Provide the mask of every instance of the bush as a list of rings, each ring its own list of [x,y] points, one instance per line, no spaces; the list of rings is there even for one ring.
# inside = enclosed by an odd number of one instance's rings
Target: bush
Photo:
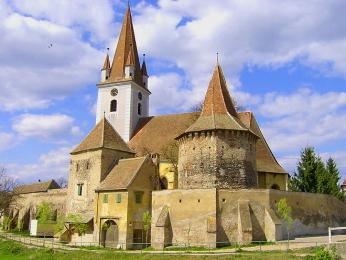
[[[313,259],[318,260],[338,260],[342,258],[338,255],[338,254],[336,250],[335,246],[329,249],[325,247],[319,248],[316,252],[315,257],[314,255]]]
[[[18,255],[22,253],[25,249],[21,244],[13,242],[14,241],[1,241],[1,250],[6,252],[12,255]]]
[[[13,219],[7,216],[4,216],[3,221],[3,230],[8,231],[12,230],[11,229],[11,227]]]

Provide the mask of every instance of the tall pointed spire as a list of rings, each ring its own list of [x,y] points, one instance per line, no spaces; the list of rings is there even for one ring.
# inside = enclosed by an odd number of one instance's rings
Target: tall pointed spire
[[[217,129],[232,130],[249,131],[241,122],[238,115],[231,98],[220,64],[217,62],[216,66],[214,70],[212,78],[210,81],[203,105],[202,111],[199,117],[185,132],[186,133],[200,131],[213,130]]]
[[[112,64],[109,80],[109,82],[114,82],[125,79],[125,66],[127,62],[129,54],[132,60],[134,68],[134,81],[141,86],[143,86],[137,47],[135,37],[130,6],[129,3],[125,15],[123,22],[118,42]]]
[[[207,92],[205,98],[202,111],[202,115],[207,116],[215,114],[226,114],[228,113],[238,119],[238,115],[235,108],[226,83],[222,69],[218,61],[214,70],[212,78],[209,84]]]

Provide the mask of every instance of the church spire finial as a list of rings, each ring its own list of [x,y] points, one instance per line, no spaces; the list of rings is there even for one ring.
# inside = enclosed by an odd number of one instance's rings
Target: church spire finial
[[[216,52],[216,60],[218,64],[219,62],[219,52]]]
[[[131,9],[129,5],[124,16],[122,26],[117,45],[112,63],[109,79],[109,82],[115,82],[120,81],[126,78],[125,68],[128,63],[128,58],[130,58],[132,64],[134,68],[133,76],[132,80],[138,84],[138,85],[143,86],[142,78],[140,71],[140,65],[134,30],[132,20]]]

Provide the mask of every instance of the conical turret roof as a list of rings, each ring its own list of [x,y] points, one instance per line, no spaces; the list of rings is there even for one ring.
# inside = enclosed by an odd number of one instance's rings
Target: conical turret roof
[[[102,70],[106,70],[110,69],[110,64],[109,55],[107,54],[105,58],[104,65],[103,64]]]
[[[132,153],[134,153],[127,145],[125,142],[104,116],[100,121],[88,135],[70,154],[73,154],[89,150],[92,150],[101,148],[105,148],[122,151]]]
[[[219,63],[217,63],[213,73],[213,75],[208,87],[208,88],[203,105],[202,111],[199,117],[184,133],[208,130],[222,129],[235,130],[248,131],[248,128],[239,120],[237,112],[235,108],[226,83],[221,67]]]
[[[141,66],[141,71],[142,75],[149,77],[148,74],[145,61],[143,59],[142,68]]]

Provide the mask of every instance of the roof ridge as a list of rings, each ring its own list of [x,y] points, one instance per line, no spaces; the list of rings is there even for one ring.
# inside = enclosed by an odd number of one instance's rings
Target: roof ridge
[[[142,156],[140,157],[126,158],[120,159],[119,162],[121,161],[136,160],[143,159],[147,157],[148,156]]]
[[[164,114],[157,115],[146,117],[142,117],[142,118],[157,117],[172,116],[180,115],[193,114],[202,113],[200,112],[184,112],[180,113],[166,114]]]

